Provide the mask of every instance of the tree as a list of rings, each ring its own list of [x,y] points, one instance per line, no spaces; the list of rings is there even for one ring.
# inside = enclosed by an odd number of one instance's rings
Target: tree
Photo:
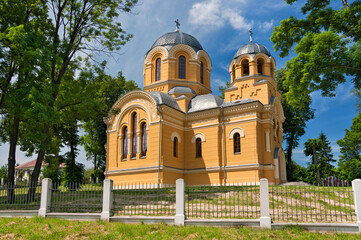
[[[341,154],[339,159],[338,168],[339,177],[343,179],[347,179],[350,183],[354,178],[361,178],[361,111],[353,120],[350,130],[345,129],[345,134],[344,138],[337,141],[337,143],[341,148],[340,150]]]
[[[7,179],[7,173],[8,169],[6,168],[8,168],[6,164],[0,167],[0,182],[1,180],[2,179]]]
[[[306,4],[301,8],[306,19],[298,19],[292,16],[285,20],[282,20],[280,25],[274,28],[271,39],[274,44],[274,49],[280,52],[280,57],[284,57],[289,55],[291,48],[297,55],[286,63],[286,76],[285,85],[290,89],[286,95],[289,103],[295,106],[302,106],[306,100],[310,98],[310,93],[314,91],[320,90],[323,96],[334,96],[336,87],[341,83],[346,81],[345,76],[351,76],[356,89],[361,87],[361,45],[360,39],[361,35],[360,21],[361,7],[361,1],[358,0],[348,4],[346,0],[338,0],[339,6],[333,9],[330,0],[307,0]],[[290,5],[298,0],[285,0]]]
[[[60,122],[59,110],[56,105],[64,79],[70,66],[75,62],[83,60],[79,57],[75,57],[81,52],[87,54],[97,51],[110,53],[117,50],[131,38],[131,35],[125,33],[121,27],[118,16],[120,12],[129,12],[134,5],[136,4],[137,0],[121,0],[107,1],[101,0],[87,1],[74,0],[68,1],[58,0],[54,0],[48,3],[49,13],[48,21],[50,25],[47,32],[48,47],[50,59],[48,65],[42,69],[49,72],[49,77],[42,88],[41,97],[47,99],[46,104],[41,106],[43,121],[40,121],[42,129],[37,140],[35,143],[38,155],[34,170],[31,177],[31,181],[36,181],[40,173],[41,164],[48,150],[48,146],[52,144],[53,126]],[[28,197],[29,200],[33,199],[35,195],[33,190],[29,190]]]
[[[285,68],[278,69],[275,74],[278,90],[282,95],[281,100],[285,117],[285,121],[283,124],[283,140],[287,143],[286,150],[286,157],[287,179],[290,181],[295,180],[293,181],[299,180],[298,177],[302,177],[296,173],[302,173],[301,167],[296,164],[292,159],[292,154],[293,150],[297,147],[299,143],[300,137],[304,135],[306,127],[306,122],[314,118],[314,110],[310,108],[311,102],[311,98],[304,99],[302,106],[296,107],[289,104],[285,95],[289,89],[284,83],[286,79],[286,72]]]
[[[107,127],[103,121],[103,117],[108,115],[111,108],[121,95],[132,90],[139,89],[136,83],[132,81],[126,81],[121,72],[120,71],[116,77],[113,77],[105,73],[105,62],[99,66],[94,66],[89,70],[87,74],[92,76],[91,77],[96,84],[97,92],[93,95],[93,99],[97,102],[97,108],[92,117],[85,121],[82,126],[85,131],[85,135],[81,137],[80,141],[86,151],[87,159],[92,161],[94,165],[94,176],[104,180],[104,175],[103,175],[105,167],[106,155],[105,146],[107,141],[106,134]]]
[[[8,184],[14,185],[15,167],[16,162],[15,156],[21,122],[27,117],[25,113],[30,104],[26,97],[32,87],[44,77],[41,68],[47,59],[44,49],[46,39],[44,33],[47,26],[46,2],[33,0],[17,1],[8,1],[2,0],[0,3],[0,113],[2,114],[1,131],[2,134],[8,134],[2,136],[2,140],[9,141],[8,172]],[[13,189],[8,189],[8,202],[14,202]]]
[[[231,83],[227,81],[226,84],[226,86],[220,86],[218,87],[219,91],[221,94],[219,97],[223,98],[224,100],[225,96],[225,91],[228,87],[229,89],[230,84]]]
[[[309,174],[307,180],[308,182],[320,184],[321,180],[333,173],[333,167],[330,163],[335,161],[332,154],[331,155],[332,150],[330,146],[330,143],[325,135],[322,131],[319,138],[309,139],[305,142],[304,147],[304,154],[307,156],[311,156],[312,161],[309,165],[308,170]]]

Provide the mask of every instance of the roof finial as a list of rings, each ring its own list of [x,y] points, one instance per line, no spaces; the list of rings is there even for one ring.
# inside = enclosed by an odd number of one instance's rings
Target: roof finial
[[[249,29],[250,39],[250,43],[252,43],[252,34],[253,36],[252,28]]]
[[[176,30],[174,31],[178,32],[179,30],[179,28],[180,24],[178,19],[177,19],[174,21],[176,26]]]

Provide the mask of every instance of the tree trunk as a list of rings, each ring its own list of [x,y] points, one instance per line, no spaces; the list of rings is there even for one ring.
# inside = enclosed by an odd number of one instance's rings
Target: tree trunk
[[[10,144],[8,160],[8,190],[7,194],[8,202],[13,204],[15,200],[14,191],[15,168],[16,160],[16,149],[18,138],[18,134],[20,119],[16,117],[14,117],[12,131],[11,130],[10,140]]]
[[[45,150],[41,148],[38,153],[38,154],[35,166],[33,172],[31,176],[31,180],[30,181],[31,185],[37,185],[35,184],[39,181],[38,180],[41,170],[42,163],[45,157]],[[44,125],[44,129],[43,131],[46,137],[45,138],[41,143],[41,146],[44,147],[48,144],[49,140],[47,139],[49,139],[48,134],[49,136],[49,125],[45,124]],[[36,189],[35,187],[31,187],[28,191],[27,198],[28,202],[30,202],[34,201],[35,197]]]
[[[320,176],[318,164],[316,152],[316,147],[317,146],[313,145],[313,155],[314,163],[316,167],[316,181],[319,186],[320,183]]]
[[[344,7],[348,9],[349,7],[347,1],[348,0],[342,0]]]
[[[292,139],[289,143],[288,141],[287,152],[286,156],[287,154],[287,164],[290,164],[292,160],[292,154],[294,142]]]
[[[97,160],[97,154],[94,154],[94,170],[97,170],[98,169]]]

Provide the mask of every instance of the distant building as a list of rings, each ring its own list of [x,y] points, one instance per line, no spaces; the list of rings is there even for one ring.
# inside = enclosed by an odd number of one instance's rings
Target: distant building
[[[34,169],[36,163],[36,159],[35,159],[15,167],[15,179],[19,179],[20,175],[21,177],[20,181],[21,180],[24,180],[29,181],[31,177],[31,175]],[[43,167],[47,165],[47,164],[44,160],[42,163],[41,169],[43,169]],[[65,168],[65,163],[63,163],[58,166],[61,168]]]
[[[285,119],[281,102],[281,96],[277,89],[275,78],[275,61],[265,46],[251,42],[241,47],[230,61],[229,70],[231,77],[231,84],[225,91],[225,99],[211,94],[211,77],[212,63],[210,57],[196,38],[188,34],[177,31],[165,34],[157,39],[145,55],[143,68],[144,82],[144,90],[132,91],[122,96],[114,105],[109,116],[105,121],[108,126],[107,135],[107,151],[106,178],[114,180],[114,184],[137,183],[149,183],[172,184],[179,178],[184,178],[187,185],[257,182],[262,178],[267,178],[272,183],[286,182],[286,169],[284,153],[282,149],[282,125]]]

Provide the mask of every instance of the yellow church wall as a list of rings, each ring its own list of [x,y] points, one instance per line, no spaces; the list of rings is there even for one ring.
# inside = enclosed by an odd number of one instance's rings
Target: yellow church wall
[[[274,170],[263,170],[262,173],[262,178],[267,178],[270,183],[279,183],[279,179],[275,179],[274,176]]]
[[[204,172],[206,173],[201,173],[185,174],[185,179],[186,185],[190,186],[193,185],[205,185],[212,184],[216,185],[221,184],[219,172]]]
[[[221,137],[220,139],[221,134],[221,130],[219,126],[214,126],[192,130],[185,133],[186,146],[185,147],[185,168],[188,169],[203,168],[210,167],[219,166],[221,161],[220,157],[221,157],[220,147]],[[196,144],[192,142],[194,135],[199,133],[203,134],[205,137],[205,142],[202,142],[202,157],[196,157]]]
[[[163,137],[162,146],[163,164],[166,166],[181,169],[185,168],[184,167],[184,144],[185,144],[183,135],[183,131],[165,124],[163,126],[163,131],[162,135]],[[174,143],[171,138],[171,137],[173,133],[177,133],[180,137],[182,139],[178,139],[178,152],[177,157],[173,157],[173,143]]]
[[[257,146],[257,139],[258,135],[257,130],[257,120],[252,120],[254,121],[249,122],[230,124],[226,124],[226,149],[227,165],[229,166],[234,165],[238,165],[258,163],[258,159],[259,159],[258,155]],[[240,137],[241,147],[241,153],[234,153],[234,140],[229,138],[230,132],[236,128],[240,128],[244,131],[245,137]]]
[[[244,182],[248,183],[252,183],[259,182],[260,177],[259,176],[259,170],[245,170],[243,171],[226,171],[227,180],[226,182],[227,184],[234,183]]]
[[[110,132],[112,133],[108,133],[108,141],[107,148],[108,153],[107,166],[108,170],[112,170],[117,169],[117,132]]]
[[[113,181],[114,186],[121,185],[136,184],[134,185],[143,184],[157,184],[158,180],[158,173],[156,170],[155,172],[139,173],[135,172],[124,174],[114,175],[116,174],[111,174],[107,176],[107,179],[112,179]]]
[[[184,175],[180,173],[169,172],[167,171],[162,171],[163,180],[162,181],[163,184],[175,184],[177,179],[184,179]]]

